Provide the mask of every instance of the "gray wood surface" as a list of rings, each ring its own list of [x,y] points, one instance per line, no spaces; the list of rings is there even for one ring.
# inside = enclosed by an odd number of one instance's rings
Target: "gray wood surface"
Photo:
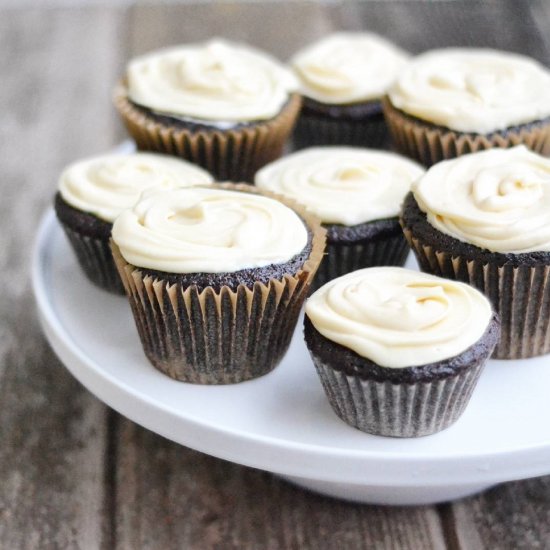
[[[444,45],[476,44],[522,51],[550,64],[550,9],[548,1],[461,1],[451,2],[275,3],[262,4],[184,5],[93,6],[86,9],[0,10],[0,145],[2,164],[0,211],[0,402],[0,548],[163,549],[248,548],[252,549],[347,548],[437,549],[442,548],[550,548],[550,477],[506,484],[458,503],[416,508],[389,508],[351,504],[307,493],[267,474],[203,455],[170,442],[138,426],[105,407],[77,383],[54,356],[41,333],[30,290],[29,271],[31,245],[39,215],[51,200],[60,170],[72,160],[107,150],[124,135],[109,101],[111,88],[128,57],[167,44],[221,35],[254,43],[284,58],[309,41],[337,28],[377,30],[413,51]]]

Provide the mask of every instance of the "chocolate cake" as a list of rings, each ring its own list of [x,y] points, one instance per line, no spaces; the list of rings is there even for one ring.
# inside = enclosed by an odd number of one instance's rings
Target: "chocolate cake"
[[[419,265],[423,271],[470,284],[487,295],[500,317],[502,326],[501,339],[495,350],[495,358],[507,359],[532,357],[550,352],[550,343],[546,337],[550,321],[550,288],[547,282],[550,263],[550,252],[538,251],[518,254],[494,252],[457,239],[434,228],[427,220],[426,214],[421,211],[412,193],[405,198],[400,221],[406,238],[415,255]]]
[[[485,333],[478,342],[457,356],[436,363],[406,368],[390,368],[382,367],[347,348],[329,340],[320,334],[306,316],[304,322],[305,339],[326,394],[333,409],[340,418],[355,428],[376,435],[399,437],[416,437],[428,435],[447,428],[461,416],[469,401],[485,362],[492,352],[499,338],[500,324],[497,317],[493,317]]]
[[[249,128],[264,124],[266,121],[253,121],[231,122],[216,123],[215,121],[202,120],[189,117],[180,116],[175,114],[163,114],[129,100],[129,102],[134,109],[148,118],[151,122],[160,124],[171,128],[175,130],[188,130],[194,132],[212,132],[228,130],[236,130],[244,128]],[[281,112],[288,107],[290,100],[283,105]]]
[[[123,256],[123,246],[131,250],[144,247],[147,238],[146,257],[152,254],[151,264],[159,263],[161,251],[173,262],[180,247],[171,245],[173,233],[164,234],[162,226],[147,227],[144,234],[140,223],[120,219],[114,224],[112,244],[114,259],[124,284],[144,351],[152,365],[168,376],[181,381],[200,384],[231,384],[265,375],[278,365],[288,347],[302,306],[324,250],[324,232],[317,221],[296,204],[275,196],[284,206],[273,200],[253,204],[270,212],[272,223],[281,227],[276,231],[261,224],[250,233],[250,238],[267,239],[268,250],[255,248],[250,253],[253,258],[256,250],[262,255],[281,244],[295,249],[297,239],[305,238],[302,247],[287,260],[269,265],[217,272],[225,257],[234,255],[240,265],[243,247],[239,243],[239,230],[248,220],[245,199],[238,195],[261,195],[257,189],[241,184],[223,184],[196,190],[202,194],[193,200],[213,199],[200,205],[198,217],[191,220],[190,229],[178,242],[190,254],[182,256],[184,262],[204,262],[215,267],[215,271],[186,272],[181,269],[170,272],[128,262]],[[134,220],[135,212],[158,208],[160,203],[170,205],[177,204],[174,216],[186,217],[186,201],[171,195],[165,198],[152,196],[143,200],[125,214],[127,220]],[[213,210],[203,216],[201,208],[217,208],[211,205],[217,199],[223,201],[223,210],[214,211],[230,217],[219,244],[208,239],[202,244],[197,232],[210,230],[216,235],[219,219]],[[127,233],[119,234],[116,227],[119,221]],[[239,216],[231,217],[230,208],[237,208]],[[206,226],[197,226],[203,220]],[[192,243],[188,249],[184,243]]]
[[[408,54],[381,36],[364,31],[360,32],[340,32],[327,35],[297,52],[289,62],[300,82],[303,105],[296,127],[293,142],[296,149],[318,145],[350,145],[379,148],[388,148],[388,135],[380,101],[408,59]]]
[[[451,378],[490,355],[498,341],[500,322],[495,314],[483,337],[475,344],[459,355],[434,363],[418,366],[402,368],[391,368],[383,367],[345,347],[326,338],[316,330],[311,322],[306,316],[304,320],[304,336],[309,349],[320,361],[349,376],[356,376],[366,381],[384,382],[388,381],[395,384],[414,384],[419,382],[428,383]]]
[[[520,144],[524,144],[531,149],[542,154],[550,153],[550,117],[520,125],[514,125],[502,130],[497,130],[484,135],[471,132],[460,132],[413,116],[394,107],[386,97],[382,102],[385,120],[392,141],[397,151],[419,161],[427,167],[431,166],[443,160],[448,159],[494,147],[512,147]]]
[[[183,290],[190,286],[196,286],[199,293],[208,287],[218,293],[224,286],[235,292],[241,284],[252,290],[255,283],[267,285],[271,279],[282,279],[285,274],[293,274],[300,270],[311,254],[313,233],[308,228],[308,242],[302,251],[287,262],[265,266],[260,268],[245,269],[233,272],[217,273],[187,273],[175,274],[144,268],[140,268],[143,277],[150,277],[154,280],[162,280],[171,285],[176,284]]]
[[[371,434],[398,437],[414,437],[432,434],[450,426],[464,411],[485,362],[491,355],[500,337],[500,323],[488,300],[480,293],[467,285],[400,268],[376,267],[357,271],[333,280],[314,293],[307,301],[304,323],[305,340],[326,394],[335,413],[349,425]]]
[[[409,254],[409,246],[404,238],[397,218],[388,218],[351,226],[336,224],[322,224],[327,232],[326,257],[321,263],[313,283],[312,290],[317,289],[328,281],[341,275],[364,267],[390,265],[403,266]]]
[[[428,222],[426,214],[420,209],[413,193],[411,192],[406,196],[403,206],[400,222],[405,233],[422,242],[424,246],[430,246],[436,251],[449,253],[454,257],[463,257],[469,261],[474,261],[499,267],[505,266],[518,267],[533,267],[550,265],[550,252],[538,251],[518,254],[494,252],[460,240],[439,231]],[[434,265],[427,263],[427,257],[417,257],[424,271],[433,272]],[[434,274],[449,277],[450,272],[446,271]]]
[[[342,144],[367,147],[382,148],[387,148],[389,144],[389,136],[380,100],[352,104],[342,105],[325,104],[304,96],[301,112],[293,134],[293,145],[296,150],[315,145],[337,145]]]
[[[58,191],[54,199],[54,206],[56,214],[86,276],[96,286],[117,294],[124,294],[124,289],[113,260],[109,242],[111,234],[112,223],[105,221],[90,213],[84,212],[73,207],[64,200]]]
[[[396,149],[430,166],[442,160],[497,147],[505,149],[523,143],[533,151],[545,154],[550,153],[550,99],[546,91],[550,85],[550,70],[532,58],[511,52],[480,48],[462,47],[427,51],[412,59],[389,89],[383,103],[384,114]]]

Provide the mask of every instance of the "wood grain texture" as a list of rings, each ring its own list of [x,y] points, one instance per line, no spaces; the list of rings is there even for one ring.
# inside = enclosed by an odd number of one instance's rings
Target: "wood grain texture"
[[[494,488],[480,495],[449,505],[444,505],[449,509],[443,512],[450,514],[459,548],[468,549],[514,550],[547,549],[550,545],[550,476],[541,478],[505,484]]]
[[[336,8],[330,5],[311,2],[241,2],[226,1],[215,4],[209,3],[191,5],[140,5],[133,10],[130,45],[133,56],[157,48],[172,44],[207,40],[213,37],[223,37],[231,40],[242,41],[266,50],[284,61],[299,48],[323,35],[333,31],[335,27]]]
[[[0,519],[0,549],[70,548],[94,549],[100,546],[103,531],[105,428],[106,407],[84,390],[58,361],[46,343],[38,324],[28,278],[32,241],[40,214],[52,199],[59,171],[68,161],[108,148],[114,135],[108,96],[114,72],[113,60],[120,20],[116,13],[109,11],[17,11],[0,18],[0,69],[2,76],[0,91],[0,146],[2,153],[2,170],[0,210],[0,274],[3,290],[0,296]]]
[[[122,419],[119,430],[117,461],[117,493],[116,497],[117,521],[117,548],[127,550],[135,548],[200,550],[205,549],[320,549],[324,548],[367,549],[439,549],[445,547],[438,515],[433,507],[395,508],[356,505],[318,496],[294,487],[267,473],[222,461],[179,446]]]
[[[463,0],[431,2],[427,1],[410,1],[405,0],[385,2],[345,2],[338,11],[338,22],[340,27],[353,30],[365,29],[385,35],[404,48],[414,53],[419,53],[429,49],[447,47],[474,47],[493,48],[524,53],[547,63],[550,61],[547,50],[541,46],[541,30],[537,26],[533,13],[538,6],[545,3],[545,0],[538,1],[496,0]],[[542,19],[539,24],[548,26],[548,19]]]
[[[445,45],[483,45],[524,52],[550,64],[550,4],[544,0],[530,1],[501,0],[438,2],[411,1],[316,4],[312,2],[224,3],[220,5],[142,5],[132,9],[97,6],[84,10],[10,10],[8,16],[0,17],[0,49],[10,54],[0,56],[0,141],[3,175],[0,185],[0,274],[4,291],[0,295],[0,548],[165,549],[342,549],[477,549],[549,548],[550,534],[550,477],[507,484],[461,502],[437,507],[393,508],[354,505],[310,494],[263,472],[245,468],[183,448],[139,427],[106,408],[75,381],[54,356],[40,332],[28,281],[31,245],[39,215],[51,199],[59,171],[73,159],[105,151],[123,135],[110,101],[111,89],[127,57],[172,43],[205,39],[216,34],[249,42],[286,59],[298,48],[336,28],[373,30],[385,34],[413,52]]]

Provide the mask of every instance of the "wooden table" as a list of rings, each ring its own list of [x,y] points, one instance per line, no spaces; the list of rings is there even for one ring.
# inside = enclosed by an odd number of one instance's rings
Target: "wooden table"
[[[0,9],[0,135],[2,162],[0,209],[0,260],[2,283],[0,300],[0,549],[26,548],[216,549],[370,548],[550,548],[550,477],[504,484],[476,497],[451,504],[413,508],[389,508],[350,504],[314,495],[289,485],[274,476],[203,455],[170,442],[138,426],[109,409],[78,384],[54,356],[40,331],[28,277],[32,239],[41,213],[50,204],[61,168],[75,159],[108,150],[125,136],[110,103],[111,89],[129,57],[164,45],[222,35],[254,43],[285,59],[298,47],[334,29],[370,29],[385,34],[413,52],[444,45],[482,45],[525,52],[550,65],[550,2],[517,0],[472,2],[442,2],[289,3],[201,5],[144,5],[58,9]]]

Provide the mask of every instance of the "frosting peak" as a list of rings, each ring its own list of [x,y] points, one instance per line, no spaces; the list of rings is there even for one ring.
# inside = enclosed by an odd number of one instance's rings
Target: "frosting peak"
[[[173,273],[223,273],[287,262],[306,247],[308,236],[307,229],[294,211],[276,200],[256,194],[211,187],[205,188],[195,187],[145,193],[133,209],[124,211],[115,221],[112,232],[113,239],[118,246],[123,257],[135,266]]]
[[[264,167],[256,174],[255,183],[260,188],[285,195],[301,203],[324,223],[351,225],[397,216],[403,199],[410,189],[412,182],[424,173],[423,169],[416,163],[392,153],[352,147],[330,147],[326,146],[306,149],[286,156]]]
[[[486,330],[492,317],[492,311],[489,302],[480,292],[465,284],[436,277],[432,275],[394,267],[365,268],[335,279],[322,287],[309,298],[306,305],[306,313],[317,331],[330,340],[349,348],[358,354],[382,366],[396,368],[424,365],[450,358],[461,353],[480,339]]]
[[[523,146],[508,149],[493,149],[467,155],[440,163],[432,167],[413,187],[414,196],[421,210],[425,212],[429,223],[442,232],[460,240],[494,252],[509,253],[522,253],[538,251],[550,251],[550,160],[530,151]]]
[[[76,162],[65,169],[60,178],[59,190],[64,200],[77,209],[93,214],[102,219],[112,223],[122,210],[133,206],[144,190],[154,187],[165,189],[210,183],[214,180],[208,172],[185,161],[164,155],[151,153],[135,153],[126,155],[114,154],[94,157]]]
[[[550,97],[546,92],[550,86],[550,71],[534,60],[521,55],[487,49],[463,49],[434,50],[421,55],[411,61],[388,92],[390,101],[397,108],[415,117],[462,132],[487,133],[550,117]]]
[[[136,103],[165,114],[216,121],[238,121],[263,120],[275,117],[289,98],[289,94],[297,89],[297,83],[292,74],[269,55],[249,47],[220,40],[213,40],[204,44],[185,45],[155,52],[135,59],[129,63],[127,73],[130,99]]]
[[[506,164],[486,169],[481,169],[472,182],[471,192],[473,201],[478,209],[490,212],[503,212],[510,209],[527,208],[536,204],[543,195],[544,178],[530,170],[526,169],[522,171],[519,166]]]
[[[315,43],[296,54],[290,63],[301,82],[302,94],[324,103],[341,104],[379,99],[384,95],[388,87],[395,79],[408,58],[406,53],[382,37],[368,33],[337,33]]]

